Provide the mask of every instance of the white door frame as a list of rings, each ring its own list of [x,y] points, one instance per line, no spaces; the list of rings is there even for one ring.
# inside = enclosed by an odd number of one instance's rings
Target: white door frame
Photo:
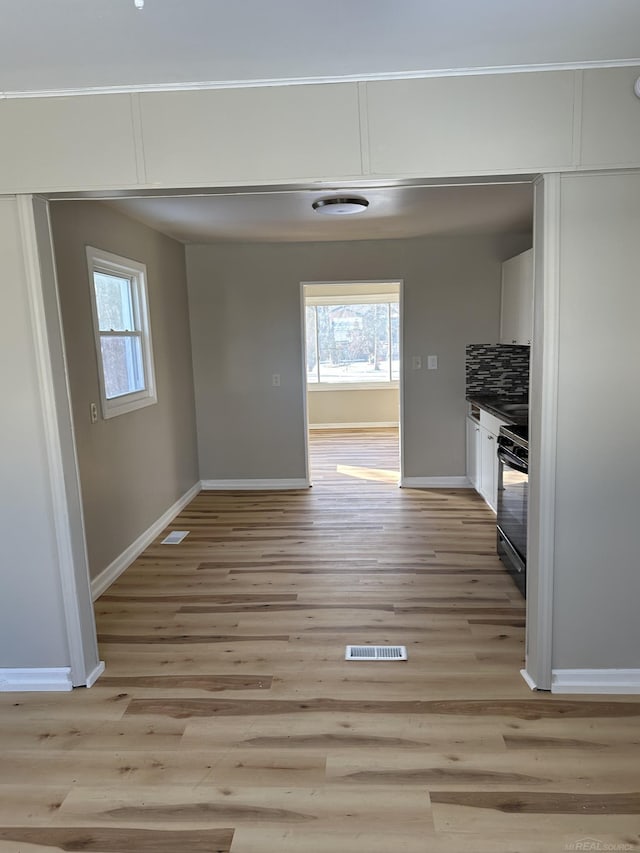
[[[308,386],[306,364],[306,328],[305,285],[337,286],[335,287],[364,284],[391,284],[398,285],[399,291],[399,350],[400,354],[399,377],[399,485],[403,483],[404,471],[404,446],[403,437],[404,415],[404,406],[403,333],[404,323],[403,319],[404,279],[399,277],[393,278],[354,280],[312,280],[300,282],[300,302],[302,346],[302,365],[304,428],[305,472],[307,483],[311,487],[309,456]]]
[[[91,686],[104,670],[104,663],[99,662],[93,604],[91,594],[78,464],[57,283],[48,202],[43,198],[30,195],[19,195],[16,200],[19,218],[39,383],[53,514],[53,521],[69,654],[70,678],[72,686]]]
[[[529,521],[528,528],[527,569],[526,635],[525,667],[521,674],[532,689],[551,690],[552,671],[555,546],[556,444],[557,440],[560,280],[560,174],[548,174],[535,181],[534,210],[534,328],[531,358],[529,431],[530,435]]]

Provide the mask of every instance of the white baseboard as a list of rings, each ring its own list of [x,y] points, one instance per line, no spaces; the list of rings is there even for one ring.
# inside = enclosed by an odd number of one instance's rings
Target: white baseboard
[[[363,429],[386,428],[397,428],[399,425],[397,421],[392,421],[388,422],[381,422],[333,423],[328,423],[318,424],[320,423],[309,424],[309,430],[345,429]]]
[[[86,683],[84,686],[88,688],[92,687],[105,670],[105,665],[104,661],[99,661],[97,665],[91,673],[87,677]]]
[[[246,490],[256,491],[269,490],[284,490],[305,489],[309,488],[310,484],[306,479],[301,478],[299,479],[244,479],[202,480],[200,485],[203,490],[221,490],[225,491]]]
[[[0,692],[67,692],[73,689],[70,667],[59,667],[55,668],[0,668]]]
[[[535,682],[528,672],[524,669],[520,669],[520,673],[522,677],[531,690],[539,690]]]
[[[95,578],[91,582],[91,594],[94,601],[115,581],[148,546],[157,536],[201,490],[201,484],[198,482],[192,487],[168,509],[121,554]]]
[[[553,670],[551,692],[555,693],[596,694],[640,694],[640,669],[606,669],[559,669]]]
[[[404,488],[474,488],[466,476],[444,476],[442,477],[404,477],[399,485]]]

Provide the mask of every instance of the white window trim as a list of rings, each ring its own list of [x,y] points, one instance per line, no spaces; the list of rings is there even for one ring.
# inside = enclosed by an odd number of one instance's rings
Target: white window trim
[[[157,403],[157,399],[146,278],[146,265],[136,261],[87,245],[86,250],[91,300],[102,415],[105,420]],[[123,276],[131,279],[137,325],[140,329],[132,335],[140,336],[145,380],[145,389],[109,399],[106,396],[106,390],[101,345],[101,333],[99,327],[94,279],[94,272]]]
[[[347,293],[341,296],[337,291],[336,294],[318,296],[306,295],[303,289],[303,308],[327,305],[365,304],[399,304],[399,292],[378,291],[367,294],[358,293],[352,294]],[[392,379],[375,382],[314,382],[307,377],[306,382],[308,392],[337,391],[382,390],[399,389],[399,379]],[[305,346],[306,344],[306,321],[305,323]],[[344,285],[336,285],[340,287]]]

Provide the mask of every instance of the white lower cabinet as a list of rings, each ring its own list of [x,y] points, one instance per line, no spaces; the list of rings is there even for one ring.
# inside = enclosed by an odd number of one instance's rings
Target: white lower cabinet
[[[466,425],[466,469],[467,477],[477,491],[479,487],[480,445],[480,425],[474,418],[468,417]]]
[[[467,454],[467,477],[475,488],[494,512],[497,508],[498,470],[497,447],[497,440],[500,427],[506,423],[481,409],[479,421],[471,417],[467,418],[466,432]]]
[[[497,437],[485,427],[480,426],[480,477],[478,486],[478,490],[490,507],[495,511],[497,507],[497,482],[498,478],[497,465]]]

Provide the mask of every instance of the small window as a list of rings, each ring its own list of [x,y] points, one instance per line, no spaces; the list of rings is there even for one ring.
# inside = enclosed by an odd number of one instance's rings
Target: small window
[[[155,403],[156,396],[146,284],[146,267],[138,262],[87,246],[87,253],[103,417],[110,418]]]

